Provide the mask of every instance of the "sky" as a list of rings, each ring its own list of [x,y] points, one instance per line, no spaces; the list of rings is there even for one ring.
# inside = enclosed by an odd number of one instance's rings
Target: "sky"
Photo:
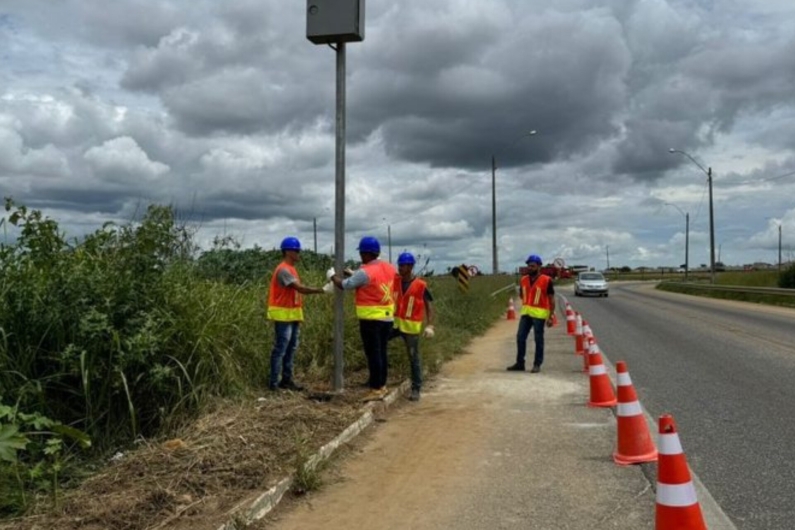
[[[365,39],[347,44],[345,257],[355,257],[358,239],[369,234],[380,238],[384,257],[411,250],[437,271],[462,263],[492,272],[492,158],[495,162],[499,270],[512,272],[531,254],[597,268],[683,265],[688,234],[691,266],[710,263],[707,170],[712,169],[716,260],[732,265],[777,261],[780,229],[784,261],[795,254],[795,4],[790,0],[560,0],[553,2],[533,0],[365,0]],[[298,236],[305,248],[330,253],[334,245],[335,177],[335,50],[306,40],[306,0],[1,0],[0,5],[0,193],[56,219],[68,236],[78,238],[110,221],[133,222],[150,203],[175,205],[180,219],[194,227],[201,247],[209,249],[215,237],[232,237],[244,247],[276,248],[284,236]]]

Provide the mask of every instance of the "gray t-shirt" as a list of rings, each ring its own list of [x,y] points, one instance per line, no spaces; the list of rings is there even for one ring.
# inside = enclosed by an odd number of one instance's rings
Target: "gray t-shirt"
[[[283,267],[284,268],[280,268],[277,274],[277,280],[282,287],[287,287],[292,284],[298,282],[297,278],[290,273],[287,269]]]

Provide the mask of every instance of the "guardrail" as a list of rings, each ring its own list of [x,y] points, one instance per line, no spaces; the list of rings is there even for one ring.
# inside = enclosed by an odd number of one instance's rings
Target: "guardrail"
[[[723,291],[739,292],[743,293],[788,296],[795,297],[795,289],[744,286],[707,284],[684,282],[677,282],[667,281],[663,283],[697,289]]]

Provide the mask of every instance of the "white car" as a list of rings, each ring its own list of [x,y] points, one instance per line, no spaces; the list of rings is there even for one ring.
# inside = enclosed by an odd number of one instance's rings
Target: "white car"
[[[608,297],[608,286],[607,281],[603,274],[599,272],[580,272],[574,284],[574,290],[575,296],[579,296],[594,295]]]

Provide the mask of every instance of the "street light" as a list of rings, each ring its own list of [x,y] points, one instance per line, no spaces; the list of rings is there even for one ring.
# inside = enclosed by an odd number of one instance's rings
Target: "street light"
[[[389,262],[392,263],[392,252],[391,231],[391,224],[389,224],[389,222],[386,217],[382,217],[383,221],[387,222],[388,238],[388,254]]]
[[[688,279],[689,269],[689,213],[684,212],[681,208],[674,204],[665,202],[665,205],[671,206],[675,208],[685,217],[686,221],[686,231],[685,254],[685,281],[689,280]]]
[[[712,179],[712,171],[710,166],[707,170],[700,164],[689,154],[683,151],[670,148],[669,153],[680,153],[688,158],[707,175],[708,180],[709,200],[710,236],[710,283],[715,284],[715,248],[714,221],[713,202]]]
[[[497,247],[496,196],[496,157],[493,153],[492,158],[492,266],[494,275],[498,274],[498,256]],[[534,135],[538,132],[536,130],[532,130],[527,133],[514,140],[510,145],[513,145],[523,138]]]

